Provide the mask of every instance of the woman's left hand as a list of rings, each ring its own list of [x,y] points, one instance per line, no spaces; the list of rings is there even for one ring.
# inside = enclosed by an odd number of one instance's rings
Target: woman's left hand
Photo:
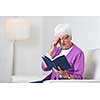
[[[54,68],[53,69],[53,70],[61,75],[62,75],[63,78],[68,78],[69,76],[69,75],[66,70],[64,72],[58,65],[58,69],[60,70],[58,70]]]

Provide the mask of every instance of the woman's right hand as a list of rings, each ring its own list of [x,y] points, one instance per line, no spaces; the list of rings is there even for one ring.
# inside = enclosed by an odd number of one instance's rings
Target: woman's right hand
[[[59,41],[59,37],[57,37],[52,41],[51,45],[51,49],[54,50],[55,50],[56,47]]]
[[[52,41],[51,46],[51,48],[48,53],[50,54],[48,55],[52,55],[53,52],[57,46],[57,45],[59,41],[59,37],[57,37]]]

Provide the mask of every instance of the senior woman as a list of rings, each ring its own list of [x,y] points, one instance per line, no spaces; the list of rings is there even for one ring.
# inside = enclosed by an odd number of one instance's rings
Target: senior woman
[[[55,37],[51,44],[51,48],[50,49],[47,53],[47,56],[51,57],[52,59],[60,56],[65,55],[65,56],[70,64],[71,65],[71,69],[62,71],[58,65],[58,69],[60,70],[58,70],[54,68],[53,68],[51,73],[41,81],[33,82],[36,83],[40,83],[45,81],[46,80],[57,80],[68,79],[66,80],[75,79],[81,79],[83,78],[84,66],[84,54],[82,50],[78,47],[71,41],[72,39],[72,35],[70,27],[68,24],[60,24],[56,26],[55,29]],[[44,63],[46,62],[42,62],[41,66],[44,72],[45,71],[49,71],[48,66]],[[59,43],[59,47],[58,45]]]
[[[51,74],[50,74],[44,79],[43,80],[43,81],[48,80],[53,80],[66,79],[70,80],[68,79],[83,79],[84,65],[84,54],[82,50],[78,47],[71,41],[72,39],[72,35],[70,27],[68,24],[60,24],[56,26],[55,29],[55,39],[52,41],[50,50],[48,51],[47,55],[50,57],[54,58],[60,56],[65,55],[65,56],[70,64],[71,65],[71,69],[63,71],[63,69],[62,71],[58,65],[59,70],[58,70],[54,68],[52,70]],[[44,71],[48,71],[48,67],[43,61],[41,66],[43,70]],[[59,43],[59,47],[58,45]]]

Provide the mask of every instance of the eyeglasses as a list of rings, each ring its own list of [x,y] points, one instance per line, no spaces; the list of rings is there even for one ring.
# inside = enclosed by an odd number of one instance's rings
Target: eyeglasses
[[[65,35],[65,36],[58,38],[61,40],[67,40],[69,37],[69,35]]]

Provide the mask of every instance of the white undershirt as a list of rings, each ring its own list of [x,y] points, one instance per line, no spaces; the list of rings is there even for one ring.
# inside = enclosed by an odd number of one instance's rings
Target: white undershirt
[[[66,56],[71,50],[73,47],[72,45],[72,47],[66,50],[61,50],[60,54],[55,57],[54,59],[56,59],[56,58],[61,56],[64,55]]]

